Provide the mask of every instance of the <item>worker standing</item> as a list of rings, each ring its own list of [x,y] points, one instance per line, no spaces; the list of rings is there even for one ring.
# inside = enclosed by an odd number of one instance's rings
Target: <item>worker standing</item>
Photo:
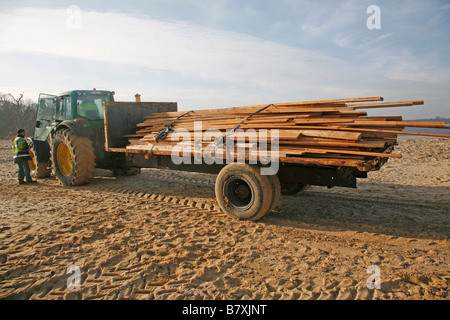
[[[19,129],[17,132],[17,137],[13,141],[12,149],[15,154],[14,159],[14,163],[18,164],[18,176],[19,184],[30,183],[36,183],[36,181],[33,181],[30,174],[30,168],[28,162],[31,158],[29,151],[29,146],[25,139],[25,134],[26,134],[24,129]]]

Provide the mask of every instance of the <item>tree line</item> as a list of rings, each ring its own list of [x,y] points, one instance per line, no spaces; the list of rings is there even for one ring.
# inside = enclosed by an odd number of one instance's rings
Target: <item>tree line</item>
[[[20,128],[25,129],[27,136],[33,136],[35,126],[38,103],[29,99],[23,99],[23,94],[16,96],[9,93],[5,94],[0,92],[0,138],[5,139],[12,139]]]

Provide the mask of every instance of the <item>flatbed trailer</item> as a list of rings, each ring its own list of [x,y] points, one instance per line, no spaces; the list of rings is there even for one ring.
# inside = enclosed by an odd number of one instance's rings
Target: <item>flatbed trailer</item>
[[[128,168],[154,168],[216,174],[215,191],[217,201],[224,212],[233,217],[244,220],[258,220],[278,206],[283,195],[293,194],[304,191],[311,185],[333,187],[337,186],[342,187],[356,188],[357,178],[366,178],[368,172],[379,170],[387,161],[387,157],[377,157],[366,160],[336,159],[330,158],[282,157],[278,159],[277,171],[270,175],[261,174],[261,169],[268,165],[246,161],[217,163],[207,164],[206,161],[175,164],[170,154],[127,148],[128,140],[125,136],[134,134],[138,124],[144,121],[145,117],[155,113],[177,111],[177,102],[104,102],[104,116],[105,148],[106,152],[118,154],[126,162],[124,166]],[[391,143],[379,152],[386,153],[392,153],[395,144]]]

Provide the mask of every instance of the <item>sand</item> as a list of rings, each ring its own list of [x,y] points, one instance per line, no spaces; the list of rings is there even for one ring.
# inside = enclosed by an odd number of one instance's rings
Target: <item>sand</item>
[[[359,179],[358,189],[312,187],[303,195],[283,196],[281,208],[256,222],[244,222],[233,219],[221,212],[214,198],[214,175],[146,169],[138,176],[115,178],[108,171],[97,169],[95,180],[90,185],[66,188],[53,178],[43,179],[36,185],[18,186],[9,141],[0,141],[0,299],[153,299],[160,300],[183,299],[255,300],[320,299],[412,299],[449,300],[449,284],[450,142],[444,139],[401,139],[396,151],[403,154],[402,159],[392,159],[378,172],[371,172],[368,179]],[[74,273],[67,271],[71,265],[79,267],[80,287],[71,288]]]

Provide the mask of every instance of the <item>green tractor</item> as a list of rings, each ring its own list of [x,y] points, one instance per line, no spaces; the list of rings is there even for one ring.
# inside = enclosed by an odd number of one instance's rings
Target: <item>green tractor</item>
[[[135,168],[128,168],[124,156],[119,154],[105,152],[105,142],[103,102],[114,102],[114,92],[110,91],[95,90],[75,90],[56,95],[40,94],[38,108],[35,133],[30,143],[30,153],[32,157],[30,168],[35,178],[44,178],[53,174],[63,184],[67,186],[74,186],[88,183],[93,179],[95,168],[108,169],[116,175],[137,173]]]

